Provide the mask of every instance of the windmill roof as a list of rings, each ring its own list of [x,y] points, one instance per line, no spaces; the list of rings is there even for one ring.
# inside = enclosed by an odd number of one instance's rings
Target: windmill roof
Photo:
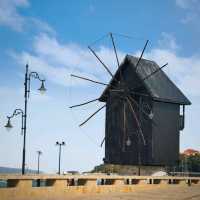
[[[185,105],[190,105],[191,103],[188,99],[181,91],[169,78],[165,73],[164,71],[160,70],[145,80],[143,82],[144,85],[153,99],[158,101],[176,103],[176,104]],[[116,72],[114,76],[111,80],[109,84],[105,89],[100,98],[100,101],[106,101],[106,99],[107,93],[110,88],[116,81],[117,80],[119,80],[119,72],[124,70],[127,67],[132,67],[136,69],[136,65],[139,58],[130,55],[126,55],[125,59],[123,61]],[[150,60],[142,59],[141,59],[137,68],[137,70],[135,70],[136,74],[137,74],[139,79],[141,80],[143,79],[152,73],[159,69],[159,65],[155,62]]]

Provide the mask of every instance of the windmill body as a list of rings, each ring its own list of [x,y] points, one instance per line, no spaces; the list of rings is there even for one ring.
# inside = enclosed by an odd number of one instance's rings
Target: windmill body
[[[105,155],[104,162],[106,163],[128,165],[163,165],[168,166],[176,164],[179,159],[179,140],[180,132],[184,127],[184,116],[185,105],[190,105],[191,103],[177,87],[158,66],[155,62],[149,60],[141,59],[139,65],[137,66],[138,58],[128,55],[127,55],[115,74],[109,84],[105,89],[99,100],[106,103],[105,148]]]

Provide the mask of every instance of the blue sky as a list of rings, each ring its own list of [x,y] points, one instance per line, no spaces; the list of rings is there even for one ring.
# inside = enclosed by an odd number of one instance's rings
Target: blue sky
[[[144,57],[155,61],[161,65],[168,62],[169,66],[165,70],[169,77],[173,80],[192,102],[192,106],[187,108],[186,127],[181,133],[181,143],[180,150],[190,147],[200,150],[198,126],[198,119],[200,112],[200,92],[199,88],[200,82],[200,45],[199,41],[200,27],[198,23],[200,7],[199,0],[135,1],[128,0],[124,1],[105,0],[66,1],[62,0],[58,1],[0,0],[0,95],[1,99],[0,112],[0,166],[21,167],[22,136],[20,134],[19,117],[13,120],[14,129],[8,133],[4,130],[7,115],[11,114],[15,108],[23,108],[23,87],[25,64],[29,63],[31,70],[39,72],[45,78],[48,91],[46,95],[41,96],[36,92],[40,84],[36,81],[32,81],[32,88],[28,111],[27,166],[31,168],[36,168],[37,150],[42,150],[41,165],[42,170],[56,173],[58,160],[57,156],[58,150],[54,143],[58,140],[64,140],[67,144],[63,149],[62,170],[91,170],[93,166],[101,163],[104,155],[104,148],[99,147],[104,135],[104,110],[100,113],[83,128],[78,128],[78,123],[102,104],[94,104],[72,111],[68,110],[69,105],[97,97],[102,93],[103,87],[76,80],[70,78],[69,73],[81,74],[102,81],[109,81],[109,76],[87,49],[87,45],[109,32],[125,34],[134,37],[130,40],[116,35],[115,39],[120,59],[121,61],[126,53],[139,54],[147,38],[150,42]],[[113,73],[116,69],[116,63],[109,39],[106,38],[94,46],[95,50],[110,67]]]

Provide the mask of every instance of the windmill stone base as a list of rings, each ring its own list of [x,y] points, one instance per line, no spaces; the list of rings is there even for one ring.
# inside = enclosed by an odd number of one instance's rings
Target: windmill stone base
[[[166,172],[166,168],[163,166],[139,166],[141,167],[134,165],[119,165],[107,164],[104,164],[97,166],[91,171],[94,173],[104,173],[111,174],[116,173],[120,175],[138,175],[138,171],[140,174],[141,175],[148,176],[153,174],[159,171],[163,171]]]

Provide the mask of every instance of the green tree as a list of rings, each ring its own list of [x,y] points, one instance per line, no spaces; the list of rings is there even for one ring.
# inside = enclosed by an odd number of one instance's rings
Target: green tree
[[[193,172],[200,172],[200,154],[194,154],[196,155],[191,155],[189,156],[185,155],[181,155],[180,158],[180,164],[183,163],[184,163],[184,168],[187,168],[188,171]]]

